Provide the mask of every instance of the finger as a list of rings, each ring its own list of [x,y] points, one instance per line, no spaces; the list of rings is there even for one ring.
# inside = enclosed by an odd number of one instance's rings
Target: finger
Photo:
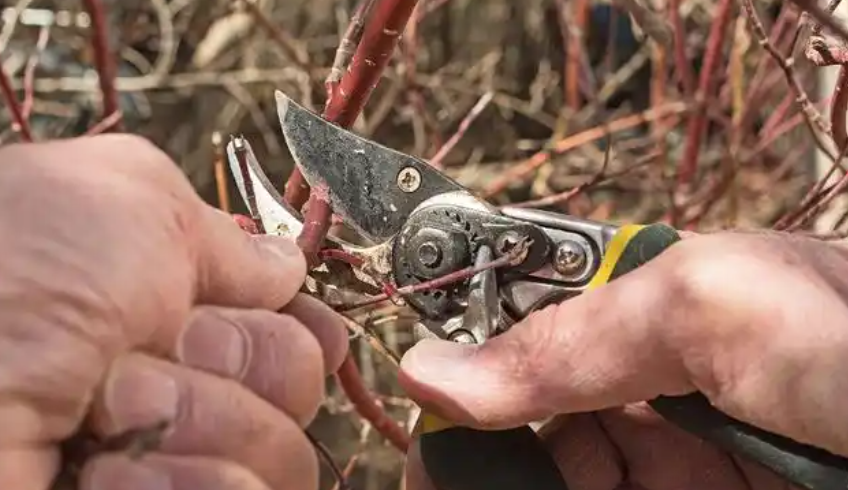
[[[558,417],[541,428],[539,434],[558,466],[569,488],[584,490],[608,490],[618,488],[626,474],[626,468],[617,449],[610,440],[598,421],[596,413],[581,413]]]
[[[664,336],[664,324],[683,324],[688,320],[684,297],[670,298],[669,290],[675,287],[659,270],[661,258],[597,290],[536,312],[503,334],[480,345],[471,345],[434,340],[422,341],[408,351],[402,360],[400,382],[413,399],[429,410],[466,425],[493,427],[516,426],[562,413],[587,412],[652,398],[659,394],[683,394],[693,389],[678,355]]]
[[[198,225],[191,238],[198,265],[197,288],[197,299],[199,303],[224,306],[278,309],[282,307],[296,295],[305,280],[307,269],[305,258],[295,242],[287,238],[268,235],[250,235],[241,230],[229,215],[202,203],[203,208],[198,214]]]
[[[306,436],[293,420],[237,383],[209,374],[142,355],[131,355],[116,362],[109,374],[104,387],[93,408],[93,428],[96,433],[107,436],[125,432],[132,429],[148,428],[163,421],[171,421],[171,426],[165,433],[158,448],[160,452],[176,455],[194,455],[226,459],[245,466],[262,478],[273,488],[284,485],[295,475],[303,488],[316,488],[318,475],[317,459]]]
[[[0,449],[0,489],[31,490],[41,490],[49,487],[58,470],[59,464],[59,455],[54,449],[38,447],[30,448],[8,449]]]
[[[324,358],[325,371],[327,375],[334,373],[339,369],[347,354],[349,345],[348,332],[342,317],[325,303],[311,296],[304,294],[299,294],[282,310],[299,319],[315,336],[321,345]]]
[[[683,488],[711,488],[727,490],[748,490],[748,482],[729,456],[713,446],[671,425],[654,412],[645,404],[634,404],[626,407],[604,411],[598,415],[611,439],[620,451],[628,471],[628,481],[639,487],[654,490],[677,490]]]
[[[306,426],[315,416],[323,399],[325,373],[323,347],[312,332],[293,316],[264,310],[243,310],[218,307],[200,307],[195,309],[188,325],[178,340],[174,354],[175,358],[185,365],[238,381],[255,393],[286,413],[301,425]]]
[[[242,466],[226,460],[200,457],[178,456],[150,453],[141,458],[133,459],[126,455],[110,454],[100,456],[88,462],[83,469],[80,480],[80,490],[206,490],[270,490],[269,486],[254,474]],[[301,488],[293,479],[288,484],[275,487],[275,490],[297,489]]]

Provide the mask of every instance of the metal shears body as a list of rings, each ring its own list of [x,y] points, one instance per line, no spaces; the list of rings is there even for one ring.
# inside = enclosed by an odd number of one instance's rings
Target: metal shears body
[[[410,287],[469,270],[468,277],[405,295],[404,299],[421,317],[417,334],[461,342],[483,343],[541,307],[584,293],[643,265],[679,240],[676,231],[663,225],[617,226],[549,212],[519,208],[497,208],[475,197],[471,192],[421,160],[386,147],[330,123],[277,92],[280,126],[293,158],[311,187],[326,193],[335,213],[369,243],[361,247],[331,237],[328,244],[367,260],[369,271],[399,288]],[[517,489],[562,490],[568,488],[555,464],[529,426],[503,431],[482,431],[454,426],[424,413],[419,441],[425,466],[436,486],[444,490]],[[679,397],[660,397],[648,403],[667,420],[731,452],[761,463],[797,485],[813,490],[848,489],[848,460],[740,422],[716,410],[700,393]],[[297,236],[303,226],[299,213],[287,206],[265,175],[244,139],[235,139],[227,147],[231,170],[242,197],[256,211],[267,233]],[[502,262],[498,268],[485,268],[496,261]]]

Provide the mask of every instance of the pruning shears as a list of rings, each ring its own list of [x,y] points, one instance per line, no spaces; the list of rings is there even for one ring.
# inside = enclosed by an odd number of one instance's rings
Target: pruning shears
[[[492,206],[424,161],[376,143],[329,122],[277,92],[277,109],[284,139],[303,176],[313,189],[326,193],[334,212],[369,243],[362,247],[331,237],[329,245],[366,260],[372,278],[377,276],[399,288],[424,284],[463,270],[473,273],[466,278],[405,295],[404,300],[420,315],[419,334],[458,342],[481,343],[501,333],[536,309],[589,291],[644,265],[680,240],[677,231],[663,224],[618,226],[540,210]],[[416,429],[423,465],[436,486],[442,490],[566,490],[568,485],[531,426],[489,431],[457,426],[424,412]],[[811,490],[848,489],[848,459],[763,430],[730,417],[713,407],[703,394],[695,393],[683,396],[659,397],[647,403],[665,419],[729,452],[765,466],[796,485]],[[287,205],[266,176],[246,141],[237,137],[226,147],[231,171],[242,196],[267,233],[297,236],[304,226],[301,214]],[[485,266],[499,260],[500,268]]]

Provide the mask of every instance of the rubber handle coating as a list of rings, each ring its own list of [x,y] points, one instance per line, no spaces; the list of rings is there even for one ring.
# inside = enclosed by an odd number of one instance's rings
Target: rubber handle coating
[[[664,418],[683,429],[729,452],[762,465],[794,484],[810,490],[832,490],[848,488],[848,459],[829,452],[758,428],[733,418],[716,409],[702,393],[696,393],[677,397],[659,397],[647,403]],[[654,224],[640,229],[627,242],[609,274],[608,280],[612,280],[645,264],[681,238],[673,228],[660,224]]]
[[[487,431],[455,426],[432,432],[427,432],[419,435],[419,447],[424,468],[437,490],[568,490],[567,486],[553,458],[531,427],[527,426],[505,430]]]

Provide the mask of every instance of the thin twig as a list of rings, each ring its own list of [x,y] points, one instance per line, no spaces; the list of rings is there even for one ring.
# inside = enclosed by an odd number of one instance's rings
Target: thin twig
[[[680,6],[681,0],[669,0],[669,14],[674,36],[674,47],[675,69],[679,79],[683,87],[683,91],[687,98],[693,97],[695,93],[695,79],[693,74],[691,65],[686,54],[686,34],[680,14]]]
[[[342,472],[345,482],[353,472],[354,468],[355,469],[360,457],[359,452],[350,457]],[[331,490],[345,490],[345,487],[342,486],[340,481],[336,481],[338,482],[333,486]],[[347,489],[350,490],[349,483]]]
[[[528,208],[539,208],[565,204],[577,196],[591,188],[600,184],[610,182],[635,170],[654,163],[659,155],[657,153],[644,156],[632,165],[620,170],[613,172],[607,172],[608,162],[606,156],[601,170],[591,178],[585,182],[566,191],[537,199],[523,202],[509,204],[509,207]]]
[[[510,168],[500,177],[485,187],[481,194],[486,198],[490,198],[505,190],[509,186],[522,181],[540,167],[550,161],[552,155],[560,154],[597,140],[607,135],[635,127],[644,123],[660,118],[682,113],[688,110],[688,104],[681,102],[670,102],[664,105],[652,108],[641,113],[626,116],[567,137],[554,144],[549,150],[539,152],[523,162]]]
[[[330,104],[335,95],[335,91],[342,79],[345,71],[351,62],[364,31],[365,22],[369,17],[377,0],[363,0],[358,6],[352,18],[345,33],[339,43],[329,74],[326,79],[325,84],[327,88],[327,106]]]
[[[818,6],[815,0],[790,0],[799,7],[802,11],[806,12],[818,22],[822,24],[836,34],[843,40],[848,41],[848,29],[847,29],[834,19],[830,13]]]
[[[0,63],[0,89],[6,106],[10,111],[14,125],[13,129],[19,133],[23,141],[28,142],[33,141],[32,132],[28,122],[24,117],[22,112],[22,108],[12,87],[11,81],[2,63]]]
[[[671,25],[638,0],[613,0],[613,4],[619,6],[631,14],[634,21],[644,32],[661,46],[667,49],[672,48],[674,40],[674,34]]]
[[[831,129],[814,107],[798,78],[794,66],[794,57],[790,54],[787,59],[780,53],[770,41],[762,22],[756,10],[752,0],[741,0],[742,6],[750,26],[758,40],[761,47],[765,49],[783,71],[788,83],[795,94],[797,103],[805,117],[809,129],[819,148],[833,159],[830,151],[826,144],[821,138],[821,133],[829,134]]]
[[[118,126],[123,119],[123,112],[114,112],[101,120],[86,131],[85,136],[92,136],[113,130]]]
[[[732,8],[733,0],[720,0],[716,8],[709,35],[698,87],[695,95],[697,104],[690,117],[686,131],[686,139],[677,179],[679,184],[687,185],[691,183],[696,173],[698,166],[698,159],[703,135],[706,129],[706,109],[713,94],[721,59],[722,51]]]
[[[83,0],[92,22],[93,36],[93,48],[97,72],[103,100],[103,118],[107,117],[112,114],[120,112],[118,93],[115,86],[115,82],[117,75],[117,70],[115,57],[109,45],[106,9],[102,0]],[[114,128],[120,131],[120,123],[115,123]]]
[[[821,178],[811,187],[798,204],[795,210],[787,213],[772,227],[776,230],[788,231],[800,222],[809,218],[812,208],[821,203],[825,196],[841,183],[848,174],[844,174],[842,179],[835,186],[828,190],[824,188],[831,179],[840,163],[848,153],[848,145],[842,147],[838,156],[826,174]]]
[[[312,69],[309,63],[308,53],[301,45],[278,26],[272,22],[264,12],[260,9],[255,0],[239,0],[245,7],[256,21],[260,27],[271,39],[274,43],[283,53],[289,61],[308,75]]]
[[[37,67],[50,38],[50,31],[49,27],[42,27],[39,31],[39,33],[34,53],[28,59],[24,75],[24,98],[22,104],[21,111],[24,118],[29,120],[32,111],[34,100],[34,82]]]
[[[338,488],[341,490],[350,490],[351,488],[347,481],[345,474],[338,466],[334,460],[330,451],[326,446],[315,437],[307,430],[303,430],[306,436],[324,462],[331,470],[336,480]]]
[[[526,239],[513,246],[511,250],[500,257],[482,265],[471,266],[447,274],[432,280],[410,285],[395,289],[392,293],[385,293],[356,303],[337,307],[338,311],[347,311],[379,303],[391,299],[393,293],[403,297],[420,292],[440,288],[470,278],[479,273],[487,270],[506,266],[514,263],[526,253],[532,243]]]
[[[411,437],[401,426],[391,419],[370,393],[363,380],[350,351],[335,376],[359,414],[366,420],[395,447],[402,452],[406,453],[411,443]]]
[[[439,168],[443,167],[443,160],[447,155],[457,144],[465,134],[471,125],[490,103],[494,96],[494,92],[488,91],[482,96],[466,115],[460,123],[456,131],[451,137],[437,152],[433,157],[429,159],[429,163],[434,167]]]

